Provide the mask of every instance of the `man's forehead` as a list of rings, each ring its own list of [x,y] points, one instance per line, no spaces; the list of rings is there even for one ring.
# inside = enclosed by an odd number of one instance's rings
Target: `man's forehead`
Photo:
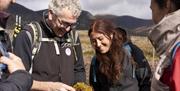
[[[73,14],[64,14],[62,18],[61,19],[61,20],[71,23],[75,23],[77,21],[77,17],[72,15]]]
[[[69,23],[76,23],[77,19],[75,18],[69,18],[67,17],[65,18],[66,17],[60,19],[62,20]]]

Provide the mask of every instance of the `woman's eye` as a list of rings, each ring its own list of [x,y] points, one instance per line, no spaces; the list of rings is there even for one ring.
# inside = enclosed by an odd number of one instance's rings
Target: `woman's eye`
[[[99,40],[103,40],[103,37],[100,37]]]

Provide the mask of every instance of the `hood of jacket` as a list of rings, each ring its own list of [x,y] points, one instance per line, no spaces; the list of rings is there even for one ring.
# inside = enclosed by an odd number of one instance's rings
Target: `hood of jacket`
[[[155,49],[158,56],[162,55],[163,54],[169,54],[177,42],[180,42],[180,36],[179,38],[180,34],[180,10],[178,10],[165,16],[158,24],[153,27],[149,33],[148,37],[150,40]]]

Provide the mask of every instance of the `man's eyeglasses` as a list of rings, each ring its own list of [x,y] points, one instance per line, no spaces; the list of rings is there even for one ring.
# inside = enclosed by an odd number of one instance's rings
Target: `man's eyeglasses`
[[[62,24],[65,29],[69,27],[71,28],[71,29],[76,27],[77,25],[77,23],[70,23],[62,20],[58,18],[57,17],[59,24],[60,22],[61,26]]]

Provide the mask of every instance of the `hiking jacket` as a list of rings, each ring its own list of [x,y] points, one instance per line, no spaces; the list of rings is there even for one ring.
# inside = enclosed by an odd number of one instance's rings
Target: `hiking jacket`
[[[180,65],[179,64],[179,46],[175,46],[180,42],[180,10],[178,10],[174,12],[169,14],[162,19],[158,24],[153,27],[149,34],[149,38],[155,49],[157,54],[160,58],[159,62],[156,68],[152,81],[152,85],[151,90],[154,91],[180,91],[180,77],[179,79],[180,74],[178,70],[179,70]],[[175,48],[178,50],[174,52],[175,56],[172,56],[173,53]]]
[[[32,45],[30,41],[26,32],[29,31],[33,37],[32,27],[31,29],[29,26],[25,27],[23,31],[21,31],[15,39],[13,43],[14,49],[15,54],[22,58],[22,59],[27,71],[31,70],[30,69],[31,63],[33,64],[32,75],[33,79],[39,81],[45,81],[62,82],[68,85],[72,85],[77,82],[81,82],[85,81],[85,71],[82,52],[81,45],[81,44],[78,36],[77,43],[75,44],[69,43],[67,40],[69,33],[67,33],[61,38],[57,37],[48,25],[45,19],[46,17],[47,19],[47,15],[43,15],[43,20],[39,23],[42,29],[42,38],[47,38],[56,40],[56,43],[51,41],[45,41],[41,42],[40,50],[39,51],[34,57],[33,62],[32,59]],[[71,30],[74,31],[76,30]],[[77,60],[75,59],[78,58]]]
[[[97,58],[95,57],[93,57],[90,68],[90,85],[92,85],[94,89],[94,91],[150,91],[150,82],[149,84],[150,78],[148,74],[147,75],[149,69],[145,68],[147,67],[139,68],[139,69],[130,61],[130,57],[127,55],[125,55],[122,67],[123,68],[121,77],[120,78],[116,83],[112,84],[112,82],[108,81],[106,77],[100,72],[98,68],[99,66],[99,61],[95,59]],[[138,81],[137,77],[139,77],[136,71],[138,71],[141,70],[141,74],[146,77],[143,77],[144,81]],[[146,69],[148,71],[143,71]],[[141,85],[139,84],[142,83]],[[142,60],[141,61],[142,63]]]

